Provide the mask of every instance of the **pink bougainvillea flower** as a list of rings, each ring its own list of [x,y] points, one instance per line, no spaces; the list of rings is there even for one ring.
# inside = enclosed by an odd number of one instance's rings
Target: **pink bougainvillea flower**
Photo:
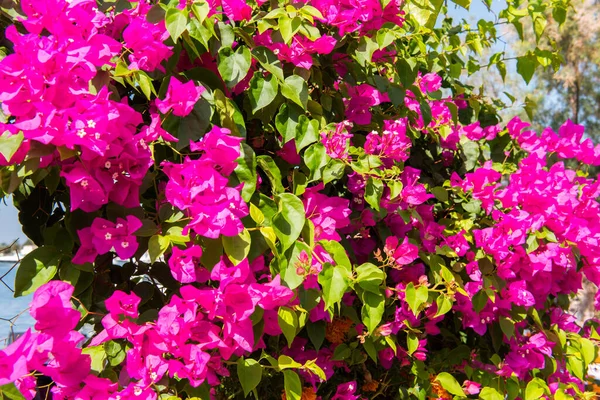
[[[400,245],[398,238],[394,236],[391,236],[386,239],[386,242],[384,250],[386,254],[393,258],[398,266],[403,266],[409,264],[418,258],[418,246],[415,245],[409,242],[407,237],[405,237],[403,242]]]
[[[134,293],[128,294],[117,289],[105,302],[106,307],[107,309],[113,317],[117,318],[122,315],[127,317],[134,318],[138,318],[138,307],[141,301],[140,297]]]
[[[336,124],[335,130],[323,132],[321,134],[321,142],[325,147],[328,157],[340,159],[347,159],[349,155],[348,154],[349,142],[353,135],[347,131],[352,128],[352,122],[344,121]]]
[[[209,276],[209,272],[199,264],[199,260],[202,255],[202,247],[194,245],[182,250],[177,247],[174,247],[168,263],[174,278],[178,281],[183,283],[204,282],[208,280]]]
[[[184,84],[173,75],[170,80],[165,99],[164,100],[156,99],[156,105],[159,111],[163,114],[165,114],[172,110],[173,114],[177,116],[184,117],[191,113],[194,106],[199,99],[201,95],[205,90],[203,86],[197,86],[193,81],[189,81]]]
[[[171,48],[162,43],[170,36],[164,24],[153,24],[147,21],[145,16],[137,16],[129,20],[123,33],[123,37],[126,47],[132,50],[132,54],[129,55],[130,69],[138,69],[151,72],[157,69],[164,72],[164,68],[161,65],[162,61],[170,57],[172,53]]]
[[[382,93],[373,87],[367,84],[360,84],[362,85],[355,86],[347,85],[348,94],[348,98],[344,98],[344,104],[346,107],[346,115],[348,120],[359,125],[367,125],[371,123],[371,116],[370,108],[378,105],[384,102],[389,102],[390,100],[387,93]]]
[[[342,384],[338,385],[336,392],[332,398],[332,400],[356,400],[360,399],[360,395],[355,395],[355,393],[358,388],[356,381],[352,381]]]
[[[141,221],[133,215],[128,215],[126,219],[118,218],[115,223],[102,218],[96,218],[93,222],[91,228],[91,233],[93,236],[92,242],[98,254],[104,254],[112,250],[114,250],[120,258],[125,259],[131,258],[136,252],[138,247],[138,243],[134,234],[142,225]]]
[[[75,289],[69,283],[61,281],[52,281],[40,287],[35,293],[30,308],[30,314],[36,320],[35,329],[41,332],[58,337],[63,337],[77,325],[81,316],[79,312],[73,309],[70,301]]]
[[[418,78],[419,86],[422,92],[427,93],[435,92],[441,88],[442,80],[440,76],[434,73],[428,73],[423,76]]]
[[[106,192],[102,185],[81,165],[75,165],[66,168],[61,172],[61,176],[65,177],[67,185],[71,191],[71,210],[81,209],[87,212],[91,212],[96,210],[108,202],[108,197]]]
[[[473,381],[467,380],[465,380],[463,384],[465,393],[471,395],[478,395],[481,389],[481,384],[478,383]]]
[[[277,155],[287,162],[293,165],[300,165],[302,160],[297,150],[295,140],[290,140],[283,145],[281,149],[277,151]]]
[[[364,147],[367,154],[379,155],[383,160],[398,161],[406,161],[409,156],[408,151],[413,144],[406,134],[407,120],[402,118],[394,121],[388,120],[384,121],[384,129],[381,136],[376,132],[372,132],[367,135],[366,141]]]
[[[308,218],[315,224],[315,240],[340,240],[341,238],[337,231],[349,225],[350,223],[349,216],[351,212],[349,208],[349,200],[338,197],[330,197],[318,192],[325,187],[321,184],[310,188],[307,188],[303,196],[303,201]]]
[[[207,132],[201,140],[195,143],[190,143],[190,150],[194,152],[202,151],[201,160],[207,161],[216,167],[223,175],[227,175],[231,174],[237,165],[237,160],[240,156],[240,144],[244,139],[232,135],[230,130],[226,128],[220,128],[216,126]]]

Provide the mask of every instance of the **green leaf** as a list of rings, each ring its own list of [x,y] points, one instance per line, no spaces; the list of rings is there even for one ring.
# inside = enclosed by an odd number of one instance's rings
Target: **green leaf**
[[[299,237],[305,222],[306,217],[303,202],[297,197],[290,193],[281,193],[277,198],[279,205],[279,210],[273,217],[273,221],[272,225],[274,230],[282,245],[282,250],[284,251],[290,247]]]
[[[365,350],[374,363],[377,364],[378,360],[378,358],[377,351],[373,342],[373,338],[371,336],[367,336],[363,344],[363,346]]]
[[[356,281],[362,289],[374,293],[379,293],[381,285],[385,279],[385,273],[379,268],[373,264],[369,263],[364,263],[355,270],[357,276]]]
[[[277,363],[278,361],[278,367],[283,370],[284,369],[297,368],[301,368],[303,365],[295,361],[290,357],[286,355],[280,355],[278,358]]]
[[[1,386],[0,387],[0,399],[19,400],[25,400],[25,398],[21,393],[15,386],[14,383],[8,383],[8,384]]]
[[[438,186],[431,189],[432,195],[433,193],[436,198],[436,199],[442,202],[447,202],[448,200],[448,193],[446,189],[440,186]]]
[[[364,291],[362,297],[363,304],[361,313],[363,322],[370,333],[374,333],[382,319],[385,308],[385,296],[381,293],[375,293]]]
[[[527,84],[529,84],[534,74],[535,70],[537,66],[537,59],[533,54],[528,54],[528,55],[517,57],[517,72],[520,74]]]
[[[323,183],[326,184],[332,181],[337,180],[342,178],[346,165],[340,160],[335,159],[331,159],[328,163],[323,170]]]
[[[358,47],[354,53],[356,59],[360,66],[364,67],[368,64],[371,63],[373,54],[379,47],[377,43],[373,39],[366,36],[362,36],[359,41]]]
[[[257,59],[263,68],[275,76],[279,81],[284,82],[284,76],[282,68],[281,63],[276,55],[269,49],[265,47],[260,46],[256,47],[252,50],[252,54],[256,60]]]
[[[405,290],[406,301],[413,312],[416,316],[419,312],[420,306],[426,302],[428,298],[428,290],[426,286],[420,286],[416,289],[411,281],[407,286]]]
[[[148,250],[151,261],[153,263],[167,250],[170,244],[169,239],[164,236],[160,235],[155,235],[150,238],[148,245]]]
[[[443,3],[443,0],[412,0],[406,4],[406,8],[407,14],[414,17],[419,24],[427,28],[432,29],[435,25]]]
[[[292,75],[287,77],[284,82],[281,86],[281,91],[282,95],[295,103],[305,109],[307,108],[308,97],[308,87],[306,81],[301,77],[297,75]]]
[[[245,143],[241,143],[240,152],[240,156],[237,161],[237,165],[235,169],[235,172],[240,182],[244,184],[241,191],[243,201],[249,202],[256,189],[257,179],[257,163],[255,154],[252,148]]]
[[[248,72],[251,64],[251,54],[249,50],[246,46],[240,46],[234,51],[230,46],[219,49],[217,65],[219,72],[228,87],[233,87],[239,83],[240,81],[244,79]]]
[[[415,66],[414,60],[410,59],[400,58],[396,64],[396,67],[398,74],[401,83],[404,88],[408,88],[413,85],[415,81],[418,74],[418,70]],[[404,98],[404,90],[401,97]]]
[[[276,97],[278,92],[279,86],[277,79],[272,74],[264,78],[261,71],[257,71],[254,75],[250,82],[250,86],[248,96],[252,108],[252,112],[255,113],[259,110],[269,105]]]
[[[106,353],[103,345],[99,345],[97,346],[93,346],[87,347],[82,350],[82,354],[86,354],[90,356],[91,360],[91,370],[98,374],[104,370],[104,364],[107,358],[107,354]]]
[[[417,336],[413,333],[409,332],[407,336],[407,351],[408,355],[412,355],[418,348],[419,344],[419,340]]]
[[[351,273],[352,267],[351,263],[346,250],[339,242],[330,240],[323,240],[319,242],[324,249],[330,254],[337,265],[344,267],[349,274]]]
[[[285,15],[279,18],[278,22],[279,30],[283,39],[286,44],[289,44],[291,40],[295,33],[297,33],[299,29],[302,22],[301,18],[297,17],[291,18]]]
[[[433,318],[435,318],[441,315],[443,315],[450,311],[452,307],[452,302],[446,295],[442,294],[436,299],[437,311]]]
[[[301,150],[305,147],[315,142],[319,139],[319,122],[314,119],[310,119],[304,115],[300,115],[298,119],[298,123],[296,127],[296,147],[297,151]]]
[[[552,11],[552,15],[555,21],[557,21],[561,26],[566,20],[567,11],[565,7],[560,5],[555,5],[555,6]]]
[[[170,8],[166,11],[165,21],[167,30],[175,43],[185,30],[187,25],[187,16],[185,12],[174,7]]]
[[[338,266],[333,266],[330,264],[326,263],[318,277],[318,282],[321,284],[323,292],[323,297],[326,309],[332,308],[334,304],[339,303],[342,299],[343,296],[349,285],[350,278],[348,272],[344,267]]]
[[[587,365],[593,362],[596,357],[596,350],[597,348],[591,340],[584,338],[580,338],[581,349],[581,353],[583,357],[584,363]]]
[[[20,131],[16,134],[12,135],[7,131],[0,136],[0,154],[9,162],[13,156],[18,150],[24,140],[24,136],[22,131]]]
[[[197,20],[201,23],[205,20],[208,15],[210,11],[210,5],[205,1],[200,0],[200,1],[197,0],[193,2],[191,6],[191,10]]]
[[[278,113],[275,118],[275,125],[277,130],[283,138],[284,144],[295,138],[298,125],[301,117],[308,118],[301,114],[303,110],[292,104],[284,104],[280,108]]]
[[[466,395],[461,387],[461,386],[453,376],[446,372],[441,372],[443,373],[438,374],[435,380],[439,382],[442,386],[445,389],[452,394],[457,396],[461,396],[466,397]]]
[[[377,211],[381,210],[380,209],[380,205],[381,199],[383,193],[384,185],[381,179],[369,177],[366,186],[364,198],[371,207]]]
[[[230,261],[235,265],[237,265],[243,261],[247,256],[249,252],[251,243],[251,239],[250,234],[248,230],[244,228],[244,229],[239,235],[231,237],[227,236],[222,236],[223,247]]]
[[[452,2],[462,7],[467,10],[469,10],[471,2],[471,0],[452,0]]]
[[[208,102],[204,99],[200,98],[189,115],[182,118],[171,115],[168,117],[163,126],[166,130],[174,134],[179,140],[176,145],[176,149],[180,150],[188,146],[191,141],[196,141],[203,137],[210,123],[210,120],[212,116],[212,108]]]
[[[509,339],[514,336],[515,328],[515,323],[509,319],[505,317],[500,317],[499,322],[500,327],[505,336]]]
[[[137,81],[142,91],[148,100],[152,99],[151,98],[152,93],[153,93],[157,94],[155,92],[154,86],[152,84],[152,80],[146,73],[142,71],[138,71],[137,74]]]
[[[14,290],[15,288],[14,296],[15,298],[33,293],[41,286],[48,282],[56,275],[60,261],[60,254],[56,248],[49,246],[42,246],[27,254],[21,261],[16,273]]]
[[[286,400],[300,400],[302,396],[302,387],[300,379],[297,373],[291,370],[283,370],[284,378],[284,388],[286,396]]]
[[[326,325],[324,321],[319,321],[315,322],[308,322],[306,326],[307,332],[310,339],[315,349],[319,350],[324,341],[325,336],[326,332]]]
[[[535,378],[529,382],[526,387],[524,400],[536,400],[540,399],[545,392],[545,388],[546,384],[538,378]]]
[[[503,400],[505,399],[504,395],[500,394],[497,390],[491,387],[484,387],[479,394],[479,398],[483,400]]]
[[[534,31],[536,36],[536,40],[538,43],[546,27],[547,23],[546,16],[540,13],[533,18],[534,26]]]
[[[115,366],[120,365],[126,357],[127,351],[126,347],[117,342],[113,341],[109,341],[104,343],[104,350],[107,356],[110,365]]]
[[[250,392],[257,387],[260,382],[262,378],[262,372],[263,368],[256,360],[252,359],[244,359],[244,357],[240,357],[237,362],[237,374],[245,396],[247,397]]]
[[[311,145],[305,150],[303,160],[306,165],[310,171],[309,182],[320,180],[322,176],[322,169],[326,166],[328,159],[325,148],[322,143],[318,142],[312,145]]]
[[[269,179],[272,189],[273,194],[283,193],[284,189],[282,183],[282,177],[279,168],[271,157],[266,155],[261,155],[257,157],[256,156],[257,164],[265,173]]]
[[[478,143],[472,141],[468,141],[462,144],[462,149],[465,156],[466,160],[465,166],[467,171],[472,171],[478,163],[478,159],[480,154],[480,147]]]
[[[506,69],[506,65],[503,61],[499,61],[496,63],[496,67],[499,73],[502,78],[503,82],[505,82],[506,74],[507,70]]]

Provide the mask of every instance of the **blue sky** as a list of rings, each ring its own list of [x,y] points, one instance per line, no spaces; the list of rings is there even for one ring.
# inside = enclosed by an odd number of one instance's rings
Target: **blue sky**
[[[15,239],[19,239],[22,244],[26,240],[26,236],[22,232],[18,219],[18,212],[12,203],[12,197],[8,197],[4,199],[6,201],[7,205],[3,203],[0,204],[0,222],[1,226],[0,231],[0,243],[12,243]]]

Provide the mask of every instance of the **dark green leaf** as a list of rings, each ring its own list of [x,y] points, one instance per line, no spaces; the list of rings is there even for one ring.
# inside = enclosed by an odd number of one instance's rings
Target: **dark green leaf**
[[[526,55],[517,58],[517,71],[528,85],[534,74],[535,70],[537,66],[537,58],[531,54]]]
[[[381,199],[383,192],[384,187],[383,182],[379,179],[370,177],[367,182],[364,198],[372,208],[379,212]]]
[[[57,272],[60,261],[60,254],[56,248],[49,246],[42,246],[27,254],[21,261],[16,273],[14,290],[15,288],[14,297],[18,297],[31,294],[41,286],[51,280]]]
[[[257,179],[257,170],[256,172],[257,164],[255,154],[252,148],[245,143],[241,143],[240,154],[240,158],[238,158],[235,172],[240,182],[244,184],[241,191],[242,197],[244,201],[249,202],[256,189]]]
[[[262,72],[257,71],[254,75],[250,82],[250,88],[248,93],[248,97],[251,105],[253,113],[269,105],[275,98],[277,96],[279,85],[276,78],[272,75],[263,78]]]
[[[263,68],[275,76],[280,82],[284,82],[284,76],[280,61],[274,53],[269,49],[265,47],[260,46],[256,47],[252,50],[252,54],[256,60],[257,59]]]
[[[282,183],[282,178],[281,173],[279,169],[271,157],[264,155],[256,157],[257,164],[265,173],[269,179],[271,183],[272,189],[273,194],[283,193],[284,189]]]

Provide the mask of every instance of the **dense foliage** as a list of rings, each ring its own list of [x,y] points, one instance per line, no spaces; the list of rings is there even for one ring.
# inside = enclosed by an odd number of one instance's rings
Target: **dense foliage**
[[[448,5],[437,1],[324,0],[287,2],[231,0],[111,3],[88,0],[24,0],[3,11],[15,22],[5,32],[10,45],[0,63],[0,100],[5,118],[0,139],[2,194],[13,196],[25,234],[39,247],[22,261],[15,281],[15,297],[35,293],[30,308],[36,326],[0,353],[0,390],[7,399],[33,398],[43,376],[50,378],[53,399],[219,399],[252,396],[258,399],[477,398],[486,400],[592,398],[586,390],[586,366],[595,359],[596,321],[580,327],[566,310],[584,277],[600,285],[600,182],[585,177],[588,166],[600,164],[600,148],[583,139],[583,127],[568,121],[556,133],[549,129],[538,135],[517,118],[502,126],[496,114],[500,102],[486,103],[483,96],[461,82],[461,75],[481,69],[475,53],[497,41],[496,25],[509,23],[519,30],[525,18],[532,21],[537,37],[543,36],[547,13],[564,23],[569,3],[511,3],[496,22],[480,20],[476,28],[443,17]],[[537,66],[558,67],[559,53],[538,47],[517,58],[516,68],[528,82]],[[488,65],[506,73],[504,54],[497,53]],[[469,0],[454,1],[467,9]]]

